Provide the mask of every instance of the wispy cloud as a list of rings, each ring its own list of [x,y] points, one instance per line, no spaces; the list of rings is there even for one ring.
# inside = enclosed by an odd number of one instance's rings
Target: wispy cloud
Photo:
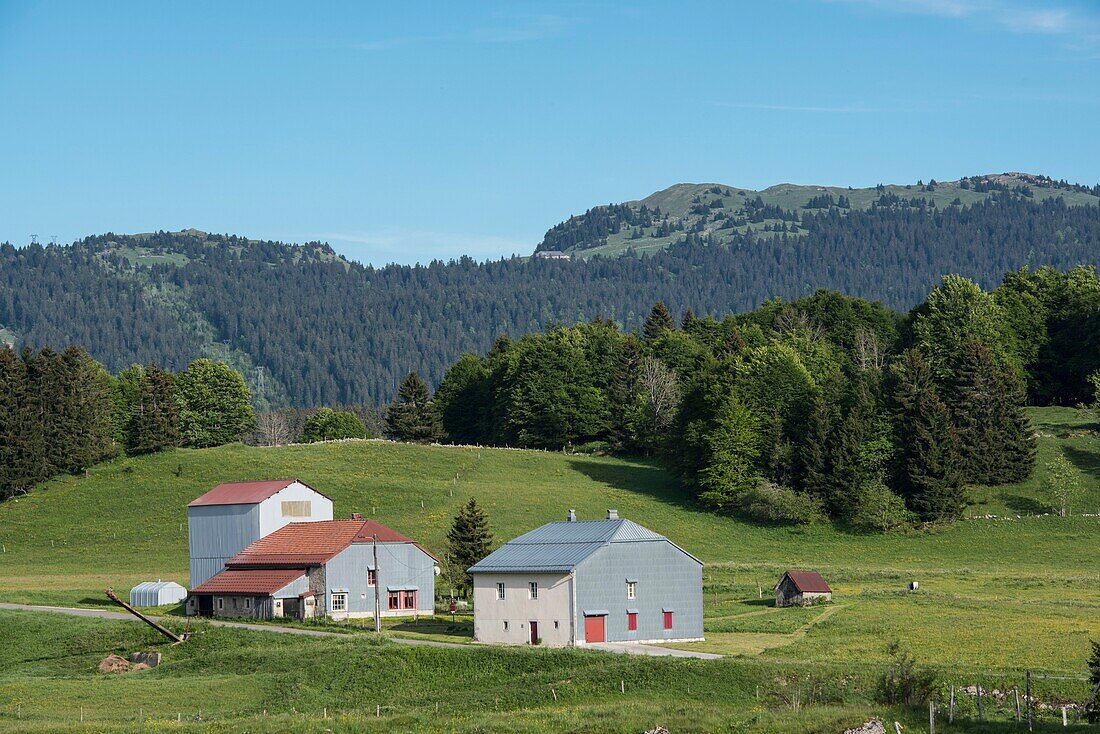
[[[354,49],[370,51],[381,51],[405,46],[432,43],[504,44],[529,42],[559,36],[574,23],[576,19],[554,14],[498,14],[493,15],[486,23],[465,29],[457,29],[441,33],[398,35],[370,40],[352,45]]]
[[[533,243],[510,237],[411,229],[388,228],[372,231],[331,232],[310,234],[306,238],[327,241],[343,254],[377,265],[395,262],[410,264],[417,262],[425,263],[433,259],[452,259],[464,254],[479,259],[530,253],[535,248]]]
[[[864,113],[879,113],[903,111],[903,108],[875,107],[859,105],[811,105],[777,104],[745,102],[729,102],[720,101],[710,103],[715,107],[738,109],[780,111],[822,113],[857,114]]]
[[[1015,33],[1028,34],[1042,34],[1063,36],[1073,46],[1080,49],[1092,49],[1100,45],[1100,9],[1081,4],[1072,4],[1062,1],[1035,2],[1031,0],[826,0],[826,1],[870,6],[889,11],[936,16],[955,19],[964,19],[997,26]]]

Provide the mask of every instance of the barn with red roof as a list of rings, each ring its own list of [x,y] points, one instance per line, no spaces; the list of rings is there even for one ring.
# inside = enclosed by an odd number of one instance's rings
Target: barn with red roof
[[[217,571],[192,586],[185,608],[188,615],[265,619],[276,617],[307,618],[326,615],[338,619],[374,616],[376,598],[380,616],[430,614],[434,607],[434,586],[438,560],[416,541],[376,521],[366,520],[357,514],[346,520],[318,519],[293,521],[295,517],[312,518],[321,513],[331,514],[331,500],[296,480],[221,484],[189,505],[189,518],[199,517],[191,526],[192,549],[226,553],[228,548],[239,546],[223,560],[213,554],[199,560],[221,560]],[[241,540],[273,524],[277,526],[240,546]],[[204,537],[228,529],[228,537]]]
[[[187,506],[189,535],[190,587],[197,587],[222,570],[229,559],[250,544],[290,523],[333,520],[332,499],[296,479],[233,482],[220,484],[195,499]]]

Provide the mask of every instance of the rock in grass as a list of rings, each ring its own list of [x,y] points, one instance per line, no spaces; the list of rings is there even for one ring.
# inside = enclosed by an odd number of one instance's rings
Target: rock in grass
[[[886,730],[884,724],[879,718],[875,718],[868,721],[859,727],[845,730],[844,734],[885,734]]]
[[[130,670],[130,663],[125,659],[120,656],[114,654],[110,654],[101,661],[98,666],[99,672],[104,674],[125,672]]]

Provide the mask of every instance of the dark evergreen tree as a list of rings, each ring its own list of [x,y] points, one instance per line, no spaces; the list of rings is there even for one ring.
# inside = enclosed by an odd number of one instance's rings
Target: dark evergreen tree
[[[639,449],[638,427],[641,416],[641,395],[640,374],[644,353],[642,344],[634,337],[625,339],[618,351],[609,397],[609,402],[614,408],[611,413],[609,435],[612,445],[617,451],[630,452]]]
[[[795,463],[798,488],[804,493],[823,501],[830,495],[831,486],[829,470],[828,449],[832,442],[832,432],[836,419],[834,412],[824,397],[818,394],[809,413],[805,434],[796,450]]]
[[[948,390],[954,425],[959,438],[966,482],[996,484],[1020,481],[1029,477],[1036,461],[1036,448],[1033,430],[1021,407],[1023,399],[1022,386],[1014,371],[998,363],[988,348],[980,342],[970,341],[964,344],[961,355],[954,366],[952,383]]]
[[[686,330],[690,330],[696,321],[697,320],[693,309],[689,308],[683,314],[681,322],[681,329]]]
[[[1090,672],[1089,684],[1094,694],[1100,689],[1100,642],[1091,641],[1092,653],[1088,662],[1089,674]],[[1086,711],[1087,719],[1090,724],[1100,724],[1100,696],[1093,695],[1087,706]]]
[[[153,362],[143,369],[138,385],[138,396],[132,407],[127,447],[131,453],[148,453],[158,451],[178,445],[180,441],[178,403],[175,383],[171,374],[161,369]]]
[[[460,444],[482,444],[491,442],[492,399],[491,373],[488,361],[474,354],[465,354],[446,371],[434,398],[441,412],[442,424],[448,439],[452,442]]]
[[[653,342],[665,332],[675,329],[674,324],[671,314],[666,306],[663,302],[657,301],[653,306],[644,324],[643,331],[644,339],[648,342]]]
[[[959,444],[948,409],[937,393],[931,369],[917,350],[908,350],[894,367],[895,440],[899,452],[894,476],[897,488],[909,508],[925,521],[943,521],[957,519],[965,506],[966,500]]]
[[[26,360],[22,359],[11,349],[0,346],[0,500],[27,493],[44,476],[41,425],[35,415],[36,403],[29,389]]]
[[[416,372],[409,372],[399,389],[396,401],[388,408],[386,419],[386,425],[389,433],[399,441],[431,442],[440,440],[443,436],[442,420],[437,406],[432,400],[428,387]]]
[[[459,510],[447,535],[447,562],[452,566],[455,579],[469,589],[472,585],[467,569],[485,558],[491,550],[493,536],[490,529],[487,516],[474,498],[470,498]]]

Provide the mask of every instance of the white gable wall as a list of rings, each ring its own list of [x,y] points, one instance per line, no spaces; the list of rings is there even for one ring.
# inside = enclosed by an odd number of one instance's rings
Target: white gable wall
[[[307,522],[329,520],[333,519],[332,501],[314,490],[299,482],[295,482],[258,504],[260,538],[265,536],[292,522]],[[304,502],[310,502],[310,515],[306,517],[298,516],[283,516],[283,502]]]

